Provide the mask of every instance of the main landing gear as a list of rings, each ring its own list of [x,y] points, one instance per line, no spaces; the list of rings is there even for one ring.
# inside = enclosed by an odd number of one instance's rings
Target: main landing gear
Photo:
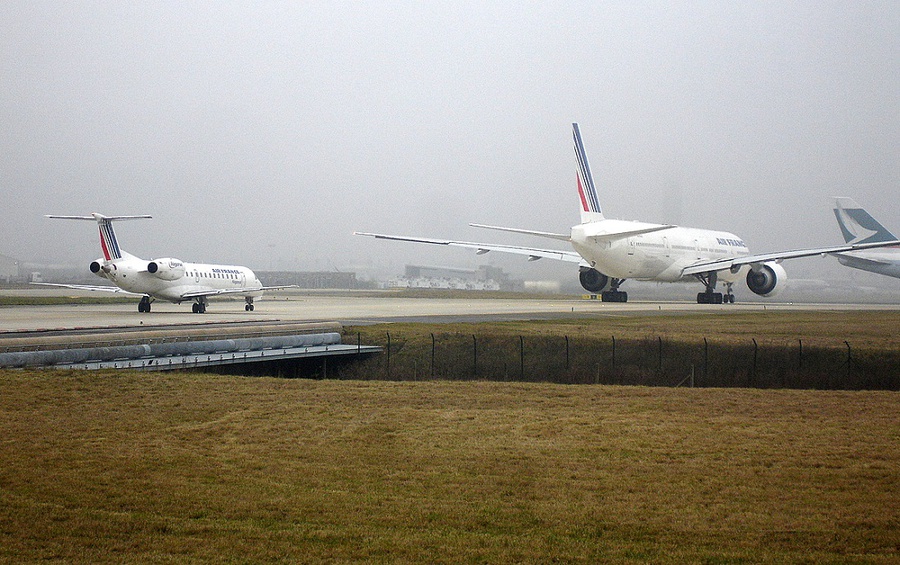
[[[140,301],[138,305],[138,313],[149,313],[151,310],[151,300],[149,296],[143,296]]]
[[[253,297],[245,297],[246,304],[245,307],[245,311],[250,312],[254,311]]]
[[[612,302],[627,303],[627,292],[618,290],[619,285],[626,279],[612,279],[611,284],[611,290],[601,292],[601,302]]]
[[[733,283],[725,283],[726,287],[726,294],[715,292],[717,281],[717,273],[713,272],[695,275],[706,287],[706,291],[698,293],[697,298],[697,303],[702,304],[726,304],[735,302],[735,298],[732,289]]]

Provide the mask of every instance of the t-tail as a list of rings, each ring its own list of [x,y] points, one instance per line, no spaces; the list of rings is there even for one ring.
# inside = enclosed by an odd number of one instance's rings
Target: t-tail
[[[106,261],[110,261],[122,258],[126,254],[119,246],[112,224],[115,221],[139,219],[148,219],[153,216],[148,215],[126,216],[107,216],[97,213],[93,213],[88,216],[76,216],[48,215],[45,217],[56,219],[82,220],[95,221],[98,223],[100,238],[100,244],[103,257]]]
[[[877,221],[864,209],[851,198],[840,197],[835,199],[834,213],[845,241],[849,244],[855,244],[885,242],[898,239],[895,235]]]
[[[600,205],[587,157],[584,148],[578,124],[573,122],[573,130],[574,146],[577,164],[577,184],[581,205],[581,220],[582,224],[603,220],[604,218]]]

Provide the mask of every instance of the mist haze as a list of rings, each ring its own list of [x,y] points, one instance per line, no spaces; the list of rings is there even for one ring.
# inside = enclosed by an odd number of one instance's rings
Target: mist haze
[[[0,253],[27,261],[86,265],[99,255],[95,224],[46,220],[43,214],[153,214],[154,220],[116,224],[120,245],[134,255],[249,265],[253,269],[367,269],[400,272],[406,263],[472,266],[488,260],[462,251],[352,237],[355,230],[553,247],[553,242],[470,229],[469,221],[562,232],[579,221],[570,123],[579,122],[606,216],[733,231],[759,252],[842,243],[831,210],[834,196],[852,196],[892,231],[899,232],[900,138],[900,9],[895,2],[764,2],[747,4],[642,2],[523,4],[517,2],[435,3],[192,3],[170,2],[5,2],[0,5],[0,114],[0,189],[5,205],[0,230]],[[571,265],[542,262],[538,268],[566,274]],[[846,268],[819,258],[822,271],[839,274]],[[530,269],[520,257],[501,261]]]

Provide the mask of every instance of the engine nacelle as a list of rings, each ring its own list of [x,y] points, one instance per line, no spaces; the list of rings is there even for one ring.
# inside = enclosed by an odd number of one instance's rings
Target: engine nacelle
[[[99,277],[108,279],[109,269],[106,262],[103,258],[98,258],[98,259],[90,263],[89,268],[92,273]]]
[[[759,266],[758,270],[751,269],[748,273],[746,279],[747,285],[750,290],[758,295],[765,297],[770,297],[775,295],[779,292],[784,289],[787,279],[787,275],[785,270],[780,264],[773,262],[766,262]]]
[[[583,288],[592,293],[599,293],[611,288],[611,281],[609,277],[592,268],[588,268],[582,267],[579,274],[580,282]]]
[[[170,281],[178,280],[184,276],[185,270],[183,262],[177,259],[171,258],[164,258],[160,259],[156,259],[148,263],[147,267],[147,271],[151,274],[163,280]]]

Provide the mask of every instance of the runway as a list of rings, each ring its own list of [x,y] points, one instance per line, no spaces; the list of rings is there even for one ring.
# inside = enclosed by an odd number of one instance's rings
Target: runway
[[[398,297],[395,293],[349,292],[279,291],[257,301],[255,312],[245,312],[242,300],[212,300],[206,314],[192,314],[189,304],[154,303],[151,313],[138,313],[136,303],[83,304],[40,306],[0,306],[0,335],[12,332],[45,332],[49,330],[68,332],[96,328],[143,328],[159,326],[200,327],[207,324],[233,323],[258,324],[335,321],[347,326],[386,322],[464,322],[545,319],[699,314],[722,315],[737,313],[772,311],[837,311],[858,310],[900,311],[900,305],[804,304],[769,302],[752,302],[729,305],[703,305],[686,302],[650,302],[606,303],[577,297],[552,297],[480,298],[477,294],[460,298],[429,297],[425,298]],[[59,291],[42,289],[28,290],[0,291],[0,295],[35,296],[61,295]],[[66,290],[64,296],[97,296],[90,293]]]

